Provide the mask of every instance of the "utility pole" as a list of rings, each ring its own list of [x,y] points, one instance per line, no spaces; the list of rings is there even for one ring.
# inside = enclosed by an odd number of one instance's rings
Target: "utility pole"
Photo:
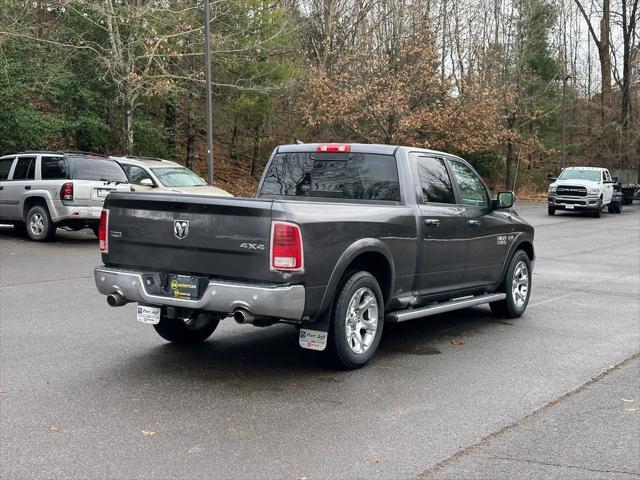
[[[208,180],[209,184],[213,185],[214,176],[213,163],[213,121],[212,117],[213,111],[212,105],[211,76],[211,49],[210,44],[211,36],[210,29],[209,10],[210,4],[209,0],[203,0],[204,10],[205,51],[206,77],[206,105],[207,127],[207,152]]]
[[[572,78],[569,74],[563,79],[562,102],[562,134],[561,159],[560,168],[561,172],[564,169],[566,156],[566,143],[565,139],[566,121],[566,96],[567,84],[568,80]]]

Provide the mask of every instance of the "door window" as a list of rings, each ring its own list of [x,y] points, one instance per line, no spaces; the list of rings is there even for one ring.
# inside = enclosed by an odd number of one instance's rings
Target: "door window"
[[[440,203],[451,204],[455,203],[454,195],[450,178],[443,160],[438,158],[420,156],[416,158],[416,164],[422,192],[423,194],[423,201],[426,203]]]
[[[460,190],[461,199],[461,203],[466,206],[485,207],[489,207],[489,197],[486,189],[484,185],[473,171],[467,166],[461,162],[453,161],[451,163],[454,176]]]
[[[13,180],[33,180],[35,177],[35,169],[36,157],[22,157],[18,158],[15,169],[13,175]]]
[[[129,179],[129,182],[133,184],[141,184],[141,181],[145,179],[151,180],[155,185],[155,183],[149,174],[146,170],[138,166],[132,165],[122,165]]]
[[[0,159],[0,180],[5,180],[8,178],[9,172],[13,163],[14,159],[15,158],[7,158],[5,159]]]
[[[41,179],[64,179],[68,178],[68,174],[66,162],[63,157],[41,157]]]

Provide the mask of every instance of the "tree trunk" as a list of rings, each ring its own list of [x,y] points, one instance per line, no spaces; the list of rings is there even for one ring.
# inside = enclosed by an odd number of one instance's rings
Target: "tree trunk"
[[[234,116],[234,121],[232,131],[232,135],[230,145],[229,156],[233,161],[237,161],[239,157],[238,156],[238,123],[237,116]]]
[[[192,89],[190,89],[188,101],[186,147],[186,167],[194,171],[195,163],[195,140],[196,136],[195,125],[195,96]]]
[[[254,127],[253,149],[251,163],[251,169],[250,174],[252,177],[256,176],[261,153],[261,148],[262,134],[261,136],[262,128],[262,123],[256,123]]]
[[[124,149],[127,155],[133,155],[134,135],[133,117],[134,113],[134,108],[131,102],[126,99],[123,106],[123,123]]]
[[[174,98],[169,98],[165,105],[165,144],[168,157],[174,159],[176,155],[176,146],[177,124],[177,112]]]
[[[511,135],[507,138],[506,155],[506,160],[505,183],[505,190],[509,191],[511,189],[512,179],[512,167],[514,163],[515,159],[515,155],[513,139]],[[507,124],[509,129],[513,130],[515,126],[515,121],[516,117],[515,112],[509,113]]]
[[[603,0],[603,16],[600,23],[600,39],[599,52],[602,84],[601,87],[601,115],[604,128],[606,117],[606,110],[609,104],[611,96],[611,58],[609,38],[610,26],[610,0]]]

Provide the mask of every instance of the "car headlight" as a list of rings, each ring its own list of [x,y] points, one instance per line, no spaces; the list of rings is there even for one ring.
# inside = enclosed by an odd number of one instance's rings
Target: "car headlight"
[[[594,188],[588,188],[588,194],[591,195],[598,195],[600,192],[598,188],[596,187]]]
[[[554,185],[550,185],[548,189],[548,193],[550,194],[554,194],[556,191],[556,186]]]

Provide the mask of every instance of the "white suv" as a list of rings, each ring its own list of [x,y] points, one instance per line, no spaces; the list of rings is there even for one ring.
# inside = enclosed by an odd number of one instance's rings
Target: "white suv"
[[[76,230],[88,227],[96,232],[105,197],[113,190],[131,191],[126,175],[119,164],[105,156],[93,154],[38,151],[29,151],[0,157],[0,223],[9,223],[14,225],[16,229],[24,230],[33,241],[45,241],[53,238],[58,227]]]
[[[613,201],[615,180],[613,180],[608,170],[604,168],[594,167],[568,167],[563,170],[557,178],[549,178],[553,181],[548,188],[548,214],[553,216],[558,209],[573,210],[586,210],[591,212],[593,216],[599,217],[602,208],[606,206],[611,207]]]

